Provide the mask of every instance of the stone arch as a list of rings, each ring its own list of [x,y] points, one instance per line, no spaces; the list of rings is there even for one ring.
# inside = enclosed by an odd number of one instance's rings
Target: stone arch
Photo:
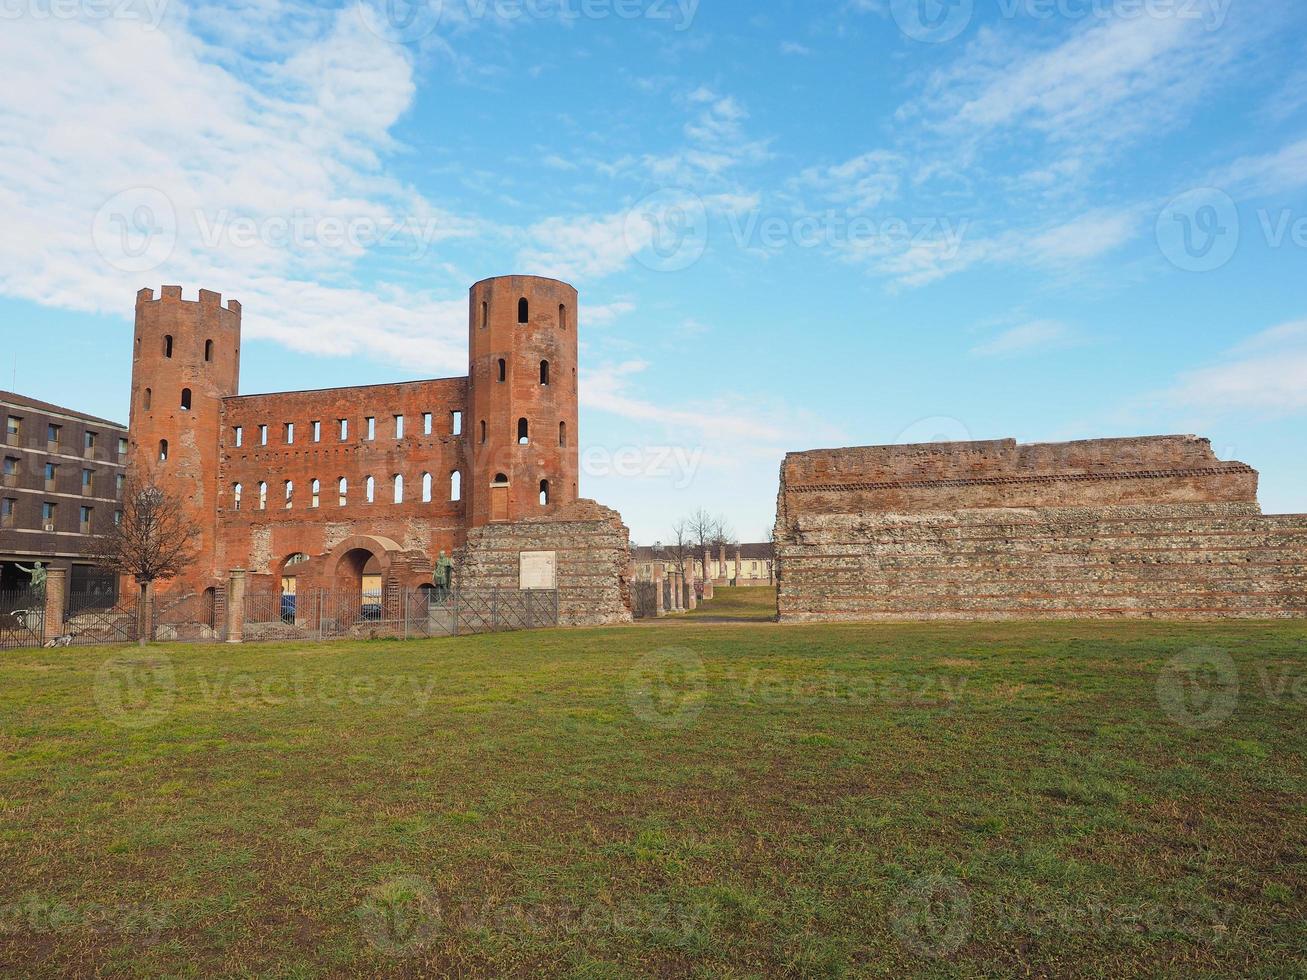
[[[383,582],[390,578],[392,565],[402,550],[399,544],[387,538],[370,535],[354,535],[343,541],[325,558],[324,583],[326,588],[341,591],[352,591],[356,586],[361,589],[362,571],[374,558]]]

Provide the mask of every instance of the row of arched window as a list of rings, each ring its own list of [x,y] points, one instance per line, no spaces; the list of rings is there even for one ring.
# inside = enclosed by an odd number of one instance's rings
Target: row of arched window
[[[518,300],[518,324],[523,325],[530,323],[530,304],[527,298],[523,297]],[[558,324],[561,329],[568,329],[567,309],[565,304],[560,304],[558,308]],[[481,307],[481,329],[487,329],[489,324],[489,315],[488,302],[483,301]]]
[[[539,386],[546,387],[550,385],[550,362],[542,359],[539,363]],[[505,383],[507,379],[507,369],[508,363],[506,358],[498,358],[496,366],[497,383]]]
[[[289,510],[294,509],[296,497],[295,481],[285,480],[282,486],[282,494],[279,502],[282,509]],[[456,470],[449,474],[449,502],[459,502],[462,498],[462,473]],[[402,474],[396,474],[391,479],[391,494],[394,505],[405,503],[405,482]],[[260,481],[255,488],[254,510],[267,510],[269,505],[269,484]],[[421,477],[421,499],[423,503],[432,503],[434,498],[434,479],[431,473],[423,473]],[[322,482],[314,478],[309,485],[309,509],[318,509],[322,504]],[[337,480],[337,507],[348,507],[350,490],[348,478],[342,477]],[[368,475],[363,482],[364,503],[373,504],[377,502],[377,483],[374,477]],[[235,483],[232,488],[233,510],[242,510],[244,506],[244,486],[240,483]]]
[[[175,343],[172,335],[164,335],[162,344],[163,350],[163,355],[165,359],[172,359],[174,355]],[[206,339],[204,343],[204,361],[207,363],[213,361],[215,347],[213,339]],[[140,346],[140,341],[138,337],[137,343],[138,351]]]

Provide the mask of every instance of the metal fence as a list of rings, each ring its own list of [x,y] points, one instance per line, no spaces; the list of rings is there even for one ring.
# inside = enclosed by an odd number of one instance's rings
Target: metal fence
[[[215,592],[209,591],[202,593],[180,594],[165,594],[154,599],[152,612],[153,628],[153,639],[159,642],[220,642],[225,639],[225,623],[218,621]]]
[[[140,627],[138,604],[134,597],[112,600],[99,593],[70,596],[63,630],[66,646],[90,646],[137,642]]]
[[[246,594],[244,603],[243,640],[411,639],[555,627],[559,621],[558,592],[502,590],[462,591],[440,594],[430,588],[379,595],[320,590],[287,597],[279,594]]]
[[[12,592],[0,593],[0,649],[13,649],[25,647],[41,647],[44,643],[44,622],[45,594],[30,590]]]

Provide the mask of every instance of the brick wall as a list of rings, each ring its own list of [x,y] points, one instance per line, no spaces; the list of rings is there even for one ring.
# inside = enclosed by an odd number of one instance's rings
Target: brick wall
[[[1031,446],[1006,442],[856,449],[791,455],[783,466],[776,533],[780,571],[779,607],[782,620],[977,619],[1141,616],[1166,618],[1307,617],[1307,516],[1263,517],[1256,501],[1257,473],[1243,464],[1220,462],[1203,439],[1168,437]]]

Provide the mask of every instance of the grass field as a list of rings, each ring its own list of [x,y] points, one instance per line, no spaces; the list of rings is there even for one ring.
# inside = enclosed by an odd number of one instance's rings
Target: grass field
[[[1303,976],[1307,971],[1307,783],[1304,772],[1307,624],[1066,624],[783,627],[766,623],[721,624],[682,617],[664,624],[415,642],[6,652],[0,655],[0,970],[5,975],[560,975],[564,976],[1201,975]],[[724,596],[716,614],[764,618],[767,594]]]

